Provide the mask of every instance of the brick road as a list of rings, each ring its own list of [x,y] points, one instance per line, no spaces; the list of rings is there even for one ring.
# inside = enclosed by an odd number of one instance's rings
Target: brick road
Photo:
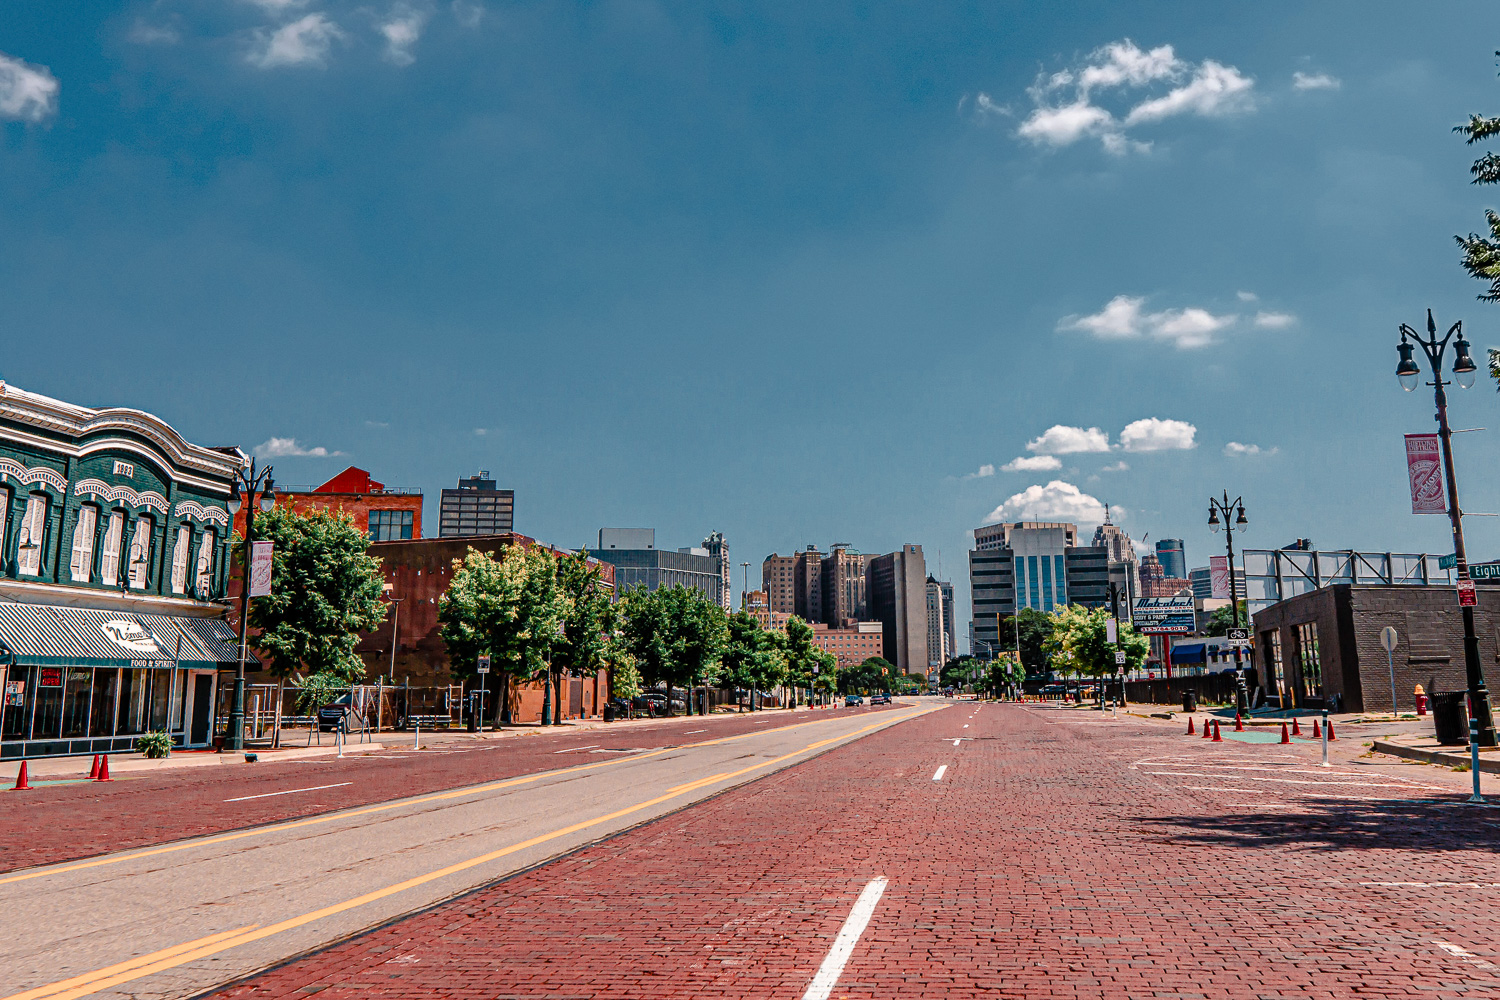
[[[801,997],[861,887],[877,875],[891,881],[832,996],[1284,998],[1288,997],[1500,996],[1500,959],[1486,911],[1500,898],[1495,813],[1458,804],[1462,796],[1422,768],[1313,766],[1315,747],[1208,743],[1176,734],[1176,728],[1034,707],[961,705],[879,733],[676,814],[233,986],[217,996],[245,1000],[285,997],[542,997]]]
[[[813,713],[769,711],[706,719],[699,717],[581,730],[566,727],[490,741],[435,736],[432,749],[414,753],[397,744],[380,753],[288,761],[188,768],[124,776],[111,782],[39,782],[31,792],[0,791],[0,872],[333,811],[566,766],[592,757],[591,750],[557,753],[569,747],[590,747],[603,753],[624,748],[650,748],[703,741],[750,731],[798,724],[830,715],[888,711],[866,707]],[[312,787],[318,791],[247,799],[241,797]],[[380,737],[388,743],[412,737],[388,733]]]

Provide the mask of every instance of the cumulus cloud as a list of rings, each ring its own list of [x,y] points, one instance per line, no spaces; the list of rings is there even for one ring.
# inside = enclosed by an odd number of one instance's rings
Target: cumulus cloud
[[[1061,468],[1061,463],[1059,459],[1051,455],[1044,454],[1032,456],[1020,456],[1002,466],[1002,471],[1010,472],[1027,471],[1053,471]]]
[[[1254,318],[1254,325],[1261,328],[1272,329],[1283,329],[1290,326],[1296,322],[1296,317],[1290,313],[1266,311],[1259,311]]]
[[[281,438],[273,436],[254,449],[255,456],[263,458],[292,457],[329,457],[344,454],[337,451],[331,451],[324,446],[309,447],[300,446],[294,437]]]
[[[1293,73],[1293,88],[1300,91],[1338,89],[1341,85],[1341,81],[1335,77],[1325,73],[1315,73],[1311,74],[1298,71]]]
[[[1150,452],[1168,450],[1183,450],[1195,448],[1195,425],[1183,421],[1155,418],[1144,418],[1128,424],[1120,433],[1120,445],[1126,452]]]
[[[1229,457],[1245,457],[1261,455],[1275,455],[1279,449],[1275,447],[1264,449],[1257,445],[1230,441],[1224,447],[1223,454]]]
[[[264,30],[257,31],[247,61],[260,68],[267,69],[284,66],[312,65],[322,66],[333,42],[344,37],[343,30],[321,13],[312,13],[268,32]]]
[[[988,478],[995,475],[995,465],[986,463],[979,466],[977,471],[963,476],[964,479]]]
[[[1026,449],[1041,456],[1077,453],[1106,452],[1110,450],[1108,435],[1098,427],[1082,428],[1063,425],[1054,425],[1037,438],[1027,443]]]
[[[56,113],[60,84],[46,67],[33,65],[0,52],[0,119],[12,119],[38,123]]]
[[[1238,314],[1216,315],[1203,308],[1195,307],[1148,312],[1144,308],[1145,298],[1119,294],[1109,301],[1099,313],[1084,316],[1072,315],[1064,317],[1057,324],[1059,330],[1076,330],[1089,333],[1100,339],[1137,339],[1145,337],[1171,343],[1180,349],[1203,347],[1213,342],[1215,334],[1234,325],[1238,319]]]
[[[1238,299],[1242,302],[1250,303],[1258,301],[1259,296],[1252,292],[1240,290],[1236,293]]]
[[[1102,522],[1105,516],[1105,507],[1098,499],[1081,491],[1077,486],[1062,480],[1052,480],[1046,486],[1034,485],[1010,497],[991,512],[985,519],[986,523],[1021,520],[1068,521],[1085,524]],[[1111,509],[1117,518],[1125,513],[1117,507]]]
[[[463,27],[471,29],[479,27],[485,13],[483,5],[465,0],[453,0],[451,7],[455,20]]]
[[[1234,68],[1209,59],[1197,64],[1179,58],[1170,44],[1145,51],[1128,38],[1095,49],[1080,65],[1040,76],[1028,90],[1034,107],[1017,129],[1017,136],[1035,144],[1058,148],[1089,138],[1097,138],[1108,153],[1119,154],[1148,149],[1150,144],[1128,137],[1127,130],[1182,115],[1213,117],[1252,110],[1254,80]],[[1130,103],[1136,98],[1118,99],[1119,114],[1099,102],[1100,93],[1135,91],[1161,86],[1167,86],[1167,92]]]
[[[415,61],[410,51],[419,38],[427,17],[425,12],[416,10],[408,5],[398,3],[391,10],[389,17],[378,25],[379,31],[386,41],[385,58],[397,66],[407,66]]]
[[[246,0],[251,4],[271,14],[285,14],[292,10],[305,6],[308,0]]]

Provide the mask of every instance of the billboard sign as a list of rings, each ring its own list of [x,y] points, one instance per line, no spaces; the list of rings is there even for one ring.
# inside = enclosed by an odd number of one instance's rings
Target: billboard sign
[[[1405,438],[1406,451],[1412,508],[1413,514],[1448,513],[1443,482],[1440,444],[1438,434],[1407,434]]]
[[[1194,599],[1190,596],[1176,596],[1163,598],[1141,598],[1134,603],[1134,624],[1136,632],[1152,634],[1189,634],[1195,632]]]

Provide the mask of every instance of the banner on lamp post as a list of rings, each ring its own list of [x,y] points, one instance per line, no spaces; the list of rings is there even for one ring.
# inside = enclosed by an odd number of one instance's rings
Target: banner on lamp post
[[[1443,481],[1440,440],[1438,434],[1406,434],[1405,442],[1413,514],[1448,513]]]
[[[249,573],[249,587],[247,592],[249,597],[267,596],[271,593],[273,541],[252,541],[251,546],[251,555]]]
[[[1227,556],[1211,556],[1210,561],[1211,599],[1228,599],[1230,595],[1230,587],[1229,566]]]

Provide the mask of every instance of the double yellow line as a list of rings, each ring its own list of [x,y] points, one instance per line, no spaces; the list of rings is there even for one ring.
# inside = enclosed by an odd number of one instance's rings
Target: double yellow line
[[[72,1000],[317,921],[542,844],[646,810],[708,786],[778,765],[795,757],[939,709],[927,708],[901,715],[884,718],[852,732],[820,740],[786,754],[730,772],[713,775],[670,788],[658,796],[610,813],[576,823],[325,907],[266,926],[252,925],[199,938],[91,972],[8,996],[0,1000]],[[331,818],[327,816],[193,843],[210,844],[278,829],[290,829]],[[102,859],[41,873],[56,873],[183,848],[175,845],[113,859]],[[539,775],[471,788],[461,794],[513,785],[544,776]],[[404,804],[454,797],[458,792],[407,800]],[[692,745],[703,746],[760,734],[742,734]],[[573,772],[616,762],[611,761],[565,769]],[[388,807],[374,807],[338,816],[375,812]],[[667,752],[662,750],[626,759],[634,760]],[[817,720],[794,728],[837,720]]]

